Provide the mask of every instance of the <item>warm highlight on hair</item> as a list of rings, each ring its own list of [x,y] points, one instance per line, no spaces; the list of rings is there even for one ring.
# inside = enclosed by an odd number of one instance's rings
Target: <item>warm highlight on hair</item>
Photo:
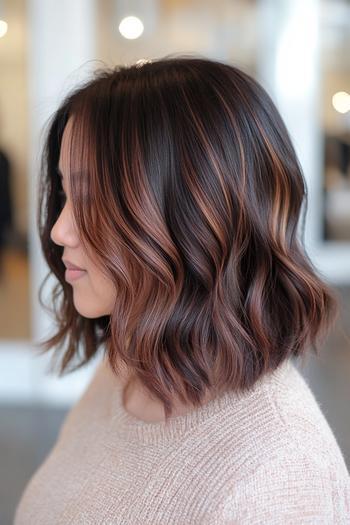
[[[297,230],[303,202],[306,210],[306,188],[301,168],[286,128],[274,104],[264,89],[248,74],[231,65],[196,57],[171,57],[139,65],[100,69],[94,72],[92,78],[69,94],[52,117],[43,153],[39,194],[38,227],[44,255],[51,271],[59,279],[51,297],[58,331],[49,339],[40,343],[45,352],[54,347],[65,348],[60,369],[61,375],[82,348],[79,367],[87,363],[100,347],[104,347],[113,370],[118,374],[120,364],[126,365],[164,406],[166,417],[171,416],[174,397],[198,407],[207,389],[218,391],[248,389],[263,375],[275,369],[289,356],[304,356],[309,346],[317,353],[317,344],[330,328],[338,310],[335,294],[318,275],[306,253]],[[116,287],[116,300],[112,314],[96,319],[83,318],[73,306],[72,287],[64,280],[63,248],[53,243],[49,235],[62,209],[61,182],[57,172],[63,130],[70,116],[74,116],[70,186],[74,217],[81,240]]]

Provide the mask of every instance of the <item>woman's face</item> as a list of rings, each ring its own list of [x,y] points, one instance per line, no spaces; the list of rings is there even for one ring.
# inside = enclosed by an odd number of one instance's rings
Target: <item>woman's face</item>
[[[112,311],[115,299],[115,288],[112,281],[108,279],[94,263],[93,258],[88,256],[80,242],[73,218],[72,209],[73,204],[70,199],[69,190],[69,156],[71,125],[73,119],[69,118],[64,130],[62,139],[59,163],[58,167],[62,175],[62,184],[66,197],[65,204],[57,220],[52,229],[50,234],[52,241],[56,244],[64,247],[62,258],[76,266],[84,269],[84,272],[80,273],[77,278],[71,278],[67,276],[68,281],[73,289],[73,299],[76,310],[83,316],[89,318],[97,318],[104,315],[109,315]],[[77,276],[77,272],[73,275]]]

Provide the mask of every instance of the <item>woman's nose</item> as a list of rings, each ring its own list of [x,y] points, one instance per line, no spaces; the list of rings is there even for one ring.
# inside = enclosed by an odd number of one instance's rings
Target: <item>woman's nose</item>
[[[67,205],[63,207],[63,208],[60,214],[52,228],[50,234],[51,240],[56,244],[62,246],[68,246],[73,247],[77,245],[79,241],[78,240],[71,215]]]

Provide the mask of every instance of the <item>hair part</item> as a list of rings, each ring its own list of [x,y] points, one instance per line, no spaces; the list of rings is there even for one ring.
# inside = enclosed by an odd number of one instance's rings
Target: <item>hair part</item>
[[[336,319],[337,301],[334,293],[316,272],[297,233],[302,206],[307,204],[306,183],[288,132],[272,100],[258,82],[237,67],[208,59],[192,57],[176,57],[155,60],[142,65],[120,66],[95,71],[93,77],[66,97],[51,119],[43,154],[39,194],[38,227],[44,255],[50,269],[58,281],[53,291],[54,317],[58,324],[57,332],[41,344],[44,353],[68,340],[61,363],[61,375],[83,347],[81,362],[74,370],[87,363],[104,343],[111,366],[117,375],[123,363],[164,406],[166,417],[171,416],[174,398],[199,407],[207,389],[218,391],[249,389],[261,376],[274,370],[287,358],[305,356],[309,347],[317,354],[317,345]],[[52,243],[50,232],[62,208],[57,168],[63,131],[69,117],[73,117],[70,181],[74,218],[83,243],[116,286],[116,300],[112,314],[96,319],[85,319],[74,309],[71,286],[65,282],[61,247]]]

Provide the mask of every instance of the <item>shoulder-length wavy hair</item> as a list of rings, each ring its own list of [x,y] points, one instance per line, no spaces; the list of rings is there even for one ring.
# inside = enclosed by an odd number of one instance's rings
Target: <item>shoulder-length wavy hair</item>
[[[154,397],[162,401],[167,419],[172,413],[174,397],[198,407],[208,388],[218,392],[249,389],[262,375],[274,370],[290,356],[303,356],[310,345],[317,354],[319,338],[327,333],[337,314],[337,296],[318,275],[305,251],[303,239],[298,234],[302,205],[306,203],[306,185],[295,151],[283,121],[269,95],[251,76],[234,66],[203,58],[184,56],[164,58],[145,63],[96,70],[90,79],[69,94],[52,117],[42,157],[39,197],[38,226],[43,252],[50,270],[39,290],[40,305],[43,284],[52,272],[58,280],[52,294],[54,316],[58,324],[56,334],[40,344],[45,352],[56,346],[62,348],[68,338],[60,369],[61,375],[77,354],[81,342],[83,355],[78,368],[88,362],[103,343],[113,370],[118,375],[120,364],[126,365]],[[83,318],[73,306],[72,287],[65,281],[61,247],[53,243],[50,232],[63,206],[61,181],[57,170],[63,131],[69,116],[74,116],[72,138],[75,163],[69,182],[74,218],[83,243],[95,256],[101,269],[115,283],[116,299],[111,315],[93,319]],[[76,166],[77,158],[81,161],[82,178]]]

